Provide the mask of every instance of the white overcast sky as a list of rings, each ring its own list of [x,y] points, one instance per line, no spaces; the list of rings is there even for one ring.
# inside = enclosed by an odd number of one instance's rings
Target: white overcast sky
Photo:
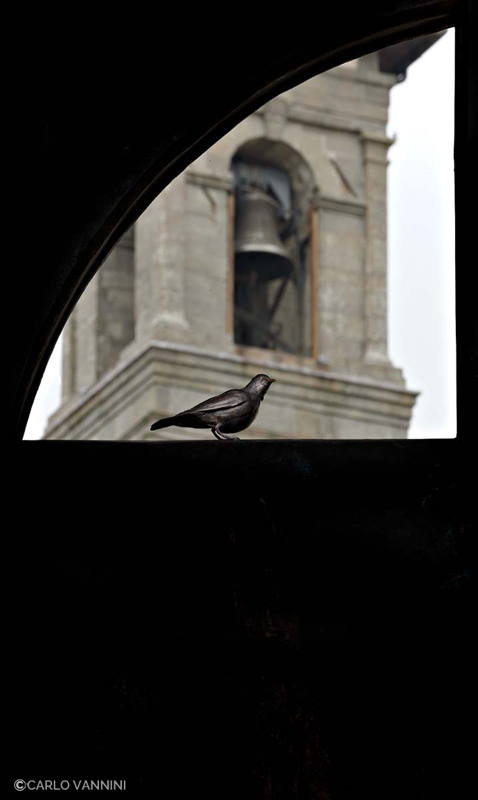
[[[456,407],[454,286],[453,110],[454,86],[454,31],[450,30],[408,69],[406,80],[392,89],[388,133],[397,140],[390,150],[389,183],[389,350],[393,363],[403,369],[408,388],[420,391],[409,432],[410,438],[446,438],[456,436]],[[25,434],[26,440],[42,437],[48,415],[59,405],[61,385],[61,346],[57,344],[46,370],[34,403]]]
[[[395,86],[392,91],[388,133],[398,138],[390,150],[389,185],[389,350],[393,363],[403,368],[408,387],[422,392],[416,404],[409,434],[410,438],[446,438],[456,436],[456,357],[454,302],[454,177],[453,154],[454,120],[454,31],[450,30],[408,69],[406,82]]]

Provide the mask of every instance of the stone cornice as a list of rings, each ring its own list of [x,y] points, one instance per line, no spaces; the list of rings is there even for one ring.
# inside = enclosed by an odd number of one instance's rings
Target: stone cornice
[[[168,371],[179,363],[190,368],[200,370],[201,376],[206,372],[220,374],[222,383],[226,376],[232,385],[241,383],[251,371],[269,371],[279,376],[278,405],[291,403],[296,406],[307,406],[298,387],[302,386],[317,393],[323,408],[330,404],[335,413],[363,418],[381,416],[390,421],[396,419],[397,426],[407,421],[417,393],[408,390],[396,384],[317,369],[310,358],[310,365],[286,363],[272,356],[269,360],[257,357],[253,354],[241,355],[236,353],[208,351],[198,347],[162,341],[153,341],[145,348],[133,353],[109,372],[88,391],[74,398],[51,416],[45,438],[60,436],[64,424],[77,416],[79,426],[86,431],[85,436],[91,435],[88,419],[89,411],[99,403],[104,403],[110,417],[115,415],[120,408],[131,403],[152,383],[157,368]],[[394,412],[377,410],[383,404],[396,410]],[[145,380],[145,369],[149,377]]]
[[[315,207],[322,210],[328,210],[360,216],[364,216],[366,212],[366,203],[360,200],[336,198],[319,195],[316,200]]]
[[[346,131],[358,134],[367,133],[369,129],[373,135],[373,127],[379,135],[383,131],[384,123],[372,116],[363,116],[350,119],[350,116],[344,116],[334,111],[321,109],[297,103],[292,103],[289,108],[287,116],[288,121],[295,122],[305,125],[337,131]]]
[[[227,192],[231,192],[233,189],[233,181],[232,177],[228,178],[208,173],[200,173],[189,169],[186,173],[186,181],[191,184],[209,188],[221,190]]]
[[[357,83],[361,83],[391,89],[398,81],[397,76],[392,74],[385,73],[375,70],[356,68],[349,68],[343,64],[330,70],[324,74],[332,78],[340,80],[348,80]]]

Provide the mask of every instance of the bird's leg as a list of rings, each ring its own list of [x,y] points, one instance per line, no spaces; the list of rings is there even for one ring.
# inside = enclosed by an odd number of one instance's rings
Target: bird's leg
[[[227,436],[223,433],[220,430],[219,426],[215,426],[211,428],[211,430],[214,436],[219,440],[223,440],[230,441],[239,440],[239,437],[231,437]]]

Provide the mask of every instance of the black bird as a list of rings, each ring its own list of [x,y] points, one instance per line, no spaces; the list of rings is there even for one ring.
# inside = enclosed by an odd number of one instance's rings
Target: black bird
[[[232,389],[204,401],[190,409],[173,416],[158,420],[151,426],[150,430],[155,430],[166,427],[175,426],[201,429],[209,428],[217,439],[226,440],[240,438],[226,436],[225,433],[236,433],[245,429],[251,424],[256,416],[261,402],[270,386],[275,380],[264,374],[258,374],[242,389]]]

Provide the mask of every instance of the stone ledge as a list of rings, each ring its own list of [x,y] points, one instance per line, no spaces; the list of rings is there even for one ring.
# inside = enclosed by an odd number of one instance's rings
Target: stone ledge
[[[278,379],[273,395],[264,406],[259,421],[247,435],[266,438],[358,438],[390,438],[385,429],[394,429],[396,437],[405,436],[416,394],[395,385],[366,379],[360,380],[303,366],[260,361],[229,353],[214,353],[164,342],[155,342],[104,376],[89,392],[56,412],[50,419],[45,438],[89,438],[124,439],[130,430],[137,437],[138,411],[142,407],[142,419],[176,412],[178,406],[190,407],[205,397],[223,391],[226,387],[244,385],[254,372],[266,370]],[[143,439],[149,437],[146,426]]]

